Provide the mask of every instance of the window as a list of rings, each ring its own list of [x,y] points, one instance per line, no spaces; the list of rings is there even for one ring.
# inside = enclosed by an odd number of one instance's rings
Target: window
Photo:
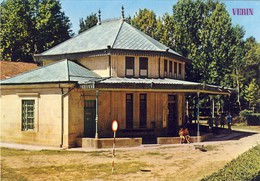
[[[35,100],[22,100],[22,131],[33,130],[34,130],[34,122],[35,116],[34,118],[35,106]]]
[[[126,73],[125,71],[126,77],[134,77],[134,57],[126,57],[125,59]]]
[[[167,68],[168,62],[167,60],[164,60],[164,77],[167,77],[167,72],[168,66]]]
[[[172,77],[172,61],[169,61],[169,75],[171,79]]]
[[[177,62],[174,62],[174,78],[177,78]]]
[[[179,63],[179,79],[183,78],[182,77],[182,65],[183,64]]]
[[[148,58],[144,57],[140,57],[139,60],[140,73],[140,77],[144,77],[142,78],[147,77],[148,77]]]

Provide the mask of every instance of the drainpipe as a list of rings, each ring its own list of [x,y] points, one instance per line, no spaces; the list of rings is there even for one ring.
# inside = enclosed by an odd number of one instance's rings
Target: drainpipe
[[[64,97],[63,96],[64,92],[62,87],[61,90],[61,139],[60,148],[64,147],[63,146],[63,142],[64,130]]]
[[[95,139],[98,139],[98,100],[99,90],[96,90],[96,119],[95,117],[96,124],[96,128]]]
[[[200,102],[199,104],[200,100],[199,98],[200,92],[197,92],[197,142],[200,142],[200,137],[199,139],[200,134],[199,123],[199,110]]]

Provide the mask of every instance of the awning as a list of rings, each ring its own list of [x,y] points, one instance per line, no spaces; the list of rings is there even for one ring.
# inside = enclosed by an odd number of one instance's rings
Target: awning
[[[181,80],[165,78],[166,79],[160,79],[138,78],[128,78],[110,77],[112,78],[103,79],[98,81],[92,82],[86,82],[80,85],[82,89],[89,89],[112,90],[123,90],[134,91],[132,90],[139,91],[137,90],[154,91],[175,92],[194,93],[201,92],[199,93],[216,94],[221,94],[228,95],[235,91],[234,90],[234,89],[218,86],[200,83]]]

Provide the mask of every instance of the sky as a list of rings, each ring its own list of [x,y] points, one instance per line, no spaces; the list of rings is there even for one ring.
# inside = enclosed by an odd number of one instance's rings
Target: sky
[[[119,18],[121,17],[121,8],[123,4],[125,11],[125,17],[129,16],[133,17],[138,10],[146,8],[154,11],[157,17],[162,16],[166,13],[172,14],[172,9],[173,5],[177,3],[177,0],[60,0],[62,7],[62,9],[69,18],[72,24],[72,29],[75,34],[77,34],[79,29],[79,22],[80,18],[86,19],[87,16],[93,13],[97,13],[100,8],[101,12],[101,20]],[[222,0],[225,4],[228,12],[232,19],[232,23],[234,26],[237,24],[244,27],[245,31],[245,39],[251,36],[255,37],[258,43],[260,40],[260,0]],[[238,15],[234,13],[239,8],[250,9],[251,15]]]

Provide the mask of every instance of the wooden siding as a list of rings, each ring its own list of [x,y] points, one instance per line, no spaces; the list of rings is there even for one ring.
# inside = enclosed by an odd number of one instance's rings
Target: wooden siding
[[[98,110],[99,114],[98,131],[100,137],[112,137],[111,124],[113,120],[117,120],[119,124],[119,129],[126,129],[126,94],[133,93],[133,129],[139,129],[140,107],[140,94],[147,94],[147,121],[146,128],[151,129],[156,128],[160,129],[168,127],[168,93],[142,92],[134,92],[112,91],[100,91],[99,94]],[[183,102],[184,96],[180,93],[174,95],[177,95],[178,109],[178,125],[181,125],[183,120]]]

